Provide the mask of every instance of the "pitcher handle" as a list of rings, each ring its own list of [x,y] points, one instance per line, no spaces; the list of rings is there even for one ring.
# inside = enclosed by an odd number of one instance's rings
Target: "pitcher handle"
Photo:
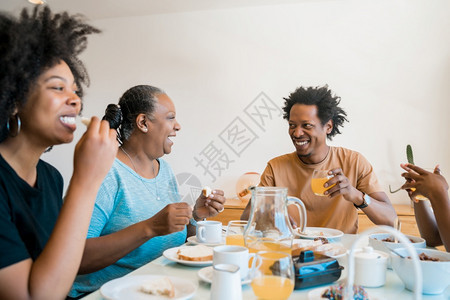
[[[305,230],[307,223],[307,218],[306,209],[304,204],[299,198],[291,196],[287,196],[287,205],[291,204],[295,204],[297,207],[299,211],[300,220],[301,224],[299,224],[300,232],[302,232]],[[291,224],[289,220],[288,219],[288,223],[291,230],[294,234],[295,235],[299,237],[300,236],[297,232],[299,231],[293,229]]]
[[[249,253],[249,262],[250,264],[250,259],[253,258],[251,264],[251,266],[249,270],[248,278],[252,279],[255,277],[255,273],[260,267],[262,263],[262,259],[254,253]]]

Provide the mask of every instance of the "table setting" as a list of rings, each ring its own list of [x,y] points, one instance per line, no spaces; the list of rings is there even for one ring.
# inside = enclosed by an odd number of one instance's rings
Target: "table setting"
[[[419,261],[418,253],[425,251],[395,228],[384,226],[376,226],[359,234],[345,234],[333,228],[306,227],[306,211],[301,201],[287,196],[287,190],[282,188],[258,188],[252,189],[252,212],[248,221],[232,220],[228,227],[218,229],[214,226],[200,226],[197,230],[197,236],[191,237],[184,246],[167,249],[162,256],[121,278],[113,280],[103,285],[101,289],[83,298],[88,300],[97,299],[213,299],[219,300],[248,299],[419,299],[450,300],[450,254],[443,252],[438,261]],[[145,284],[151,285],[151,279],[173,281],[173,293],[168,295],[167,290],[147,294]],[[288,203],[296,205],[303,222],[297,229],[293,229],[286,216]],[[440,284],[433,284],[424,275],[434,271],[439,277]],[[383,239],[395,236],[400,247],[390,248]],[[180,257],[186,248],[194,249],[184,256]],[[408,269],[407,275],[403,274],[402,269]],[[437,255],[431,250],[430,256]],[[272,210],[268,214],[267,206]],[[391,248],[399,252],[394,254]],[[338,298],[338,294],[345,298]]]

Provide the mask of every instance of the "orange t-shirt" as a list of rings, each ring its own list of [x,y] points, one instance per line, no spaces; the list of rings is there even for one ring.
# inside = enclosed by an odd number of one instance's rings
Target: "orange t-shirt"
[[[326,196],[318,196],[313,193],[311,189],[311,180],[314,169],[324,169],[329,170],[337,168],[341,168],[344,174],[349,180],[352,185],[363,193],[370,194],[383,191],[381,188],[370,164],[360,153],[341,147],[330,147],[330,150],[325,159],[321,162],[317,164],[304,164],[299,158],[295,152],[277,157],[269,161],[261,177],[260,186],[267,186],[288,187],[288,195],[300,198],[305,205],[307,212],[307,226],[312,227],[325,227],[338,229],[346,233],[356,233],[358,229],[358,222],[357,211],[352,202],[346,201],[341,195],[336,197],[330,198]]]

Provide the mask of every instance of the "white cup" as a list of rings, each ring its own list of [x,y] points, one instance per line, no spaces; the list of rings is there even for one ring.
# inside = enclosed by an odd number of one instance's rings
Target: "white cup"
[[[221,243],[222,239],[222,223],[218,221],[199,221],[198,223],[197,221],[196,235],[197,241],[201,243],[206,243],[210,244],[217,243]]]
[[[366,287],[379,287],[385,285],[386,279],[386,275],[387,263],[389,255],[381,251],[377,251],[370,247],[364,247],[363,249],[358,251],[354,253],[355,259],[355,284],[360,285]]]
[[[239,267],[235,265],[229,264],[218,264],[213,266],[213,277],[211,287],[211,300],[242,300],[242,290],[240,277],[239,272]]]
[[[247,278],[249,270],[249,261],[252,256],[254,259],[254,254],[250,254],[248,249],[246,247],[231,245],[224,245],[222,246],[218,246],[214,247],[213,252],[213,265],[224,264],[233,264],[238,266],[240,270],[240,276],[241,280]]]

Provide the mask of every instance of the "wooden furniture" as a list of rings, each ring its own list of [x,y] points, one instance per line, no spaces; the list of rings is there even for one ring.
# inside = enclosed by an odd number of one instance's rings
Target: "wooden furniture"
[[[247,204],[247,202],[242,202],[240,199],[234,198],[230,199],[227,199],[225,204],[224,207],[225,207],[224,211],[215,217],[211,218],[208,218],[208,220],[214,220],[221,221],[224,226],[227,226],[229,221],[234,220],[240,220],[240,217],[244,209]]]
[[[400,221],[402,225],[401,230],[404,234],[416,236],[420,236],[414,215],[414,209],[409,205],[393,205],[396,211]],[[239,220],[242,213],[247,203],[248,202],[242,202],[238,199],[227,199],[225,204],[225,208],[223,212],[217,216],[209,219],[212,220],[217,220],[222,222],[226,226],[230,220]],[[358,232],[361,232],[375,225],[370,220],[362,211],[358,211],[359,227]]]
[[[407,235],[420,236],[420,235],[414,214],[414,209],[409,205],[393,205],[397,213],[399,219],[401,223],[401,232]],[[359,233],[375,225],[370,220],[363,212],[359,210],[358,212],[359,228],[358,233]]]

